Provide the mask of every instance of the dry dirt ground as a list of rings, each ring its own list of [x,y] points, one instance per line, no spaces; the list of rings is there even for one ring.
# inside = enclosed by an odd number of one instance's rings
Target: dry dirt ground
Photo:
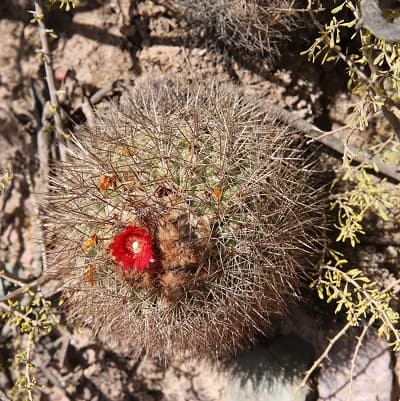
[[[276,67],[266,71],[259,71],[204,48],[194,48],[185,42],[179,22],[174,17],[173,12],[164,1],[82,0],[73,12],[51,10],[45,23],[57,33],[58,38],[51,40],[55,76],[67,128],[90,119],[92,105],[100,106],[111,99],[117,101],[125,90],[140,80],[166,73],[188,81],[210,79],[235,82],[244,85],[248,91],[261,91],[276,103],[324,129],[332,129],[343,125],[350,101],[346,93],[343,67],[332,65],[323,67],[309,63],[297,54],[306,47],[306,37],[300,37],[282,51],[283,55]],[[24,279],[41,275],[41,251],[36,240],[37,205],[33,193],[40,187],[38,131],[46,122],[43,111],[48,96],[41,59],[37,49],[41,48],[37,27],[30,22],[31,0],[0,0],[0,166],[12,168],[14,179],[7,185],[0,202],[0,220],[1,228],[0,261]],[[53,401],[70,400],[223,400],[227,377],[222,368],[190,360],[165,367],[153,361],[131,361],[128,355],[122,355],[95,341],[86,330],[80,331],[62,321],[51,335],[43,338],[38,347],[34,361],[42,387],[35,394],[36,399]],[[380,278],[391,278],[399,266],[400,236],[398,225],[389,222],[386,226],[373,220],[368,228],[370,234],[355,258],[355,262],[373,271],[380,270]],[[300,334],[322,350],[328,334],[338,328],[336,320],[328,322],[312,307],[308,306],[291,312],[286,321],[277,323],[276,332]],[[8,389],[13,379],[7,371],[0,375],[0,389]],[[8,354],[5,342],[0,347],[0,363],[6,364]],[[56,147],[50,143],[51,157],[57,159]],[[13,333],[2,331],[3,339],[9,341]],[[359,137],[355,143],[363,143]],[[327,155],[329,163],[335,165]]]

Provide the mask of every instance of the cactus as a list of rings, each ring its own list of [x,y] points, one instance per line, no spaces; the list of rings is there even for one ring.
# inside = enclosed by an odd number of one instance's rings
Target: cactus
[[[306,150],[300,136],[282,124],[269,112],[265,99],[242,95],[237,87],[213,84],[187,87],[180,83],[145,82],[136,88],[125,106],[110,105],[98,113],[95,128],[78,127],[72,144],[67,148],[68,160],[58,166],[45,207],[49,266],[54,277],[65,290],[69,317],[91,327],[107,343],[114,343],[136,355],[144,354],[165,359],[189,351],[194,356],[217,355],[235,351],[254,338],[257,333],[267,333],[272,317],[280,314],[288,303],[297,299],[304,278],[320,248],[323,205],[321,192],[315,185],[314,153]]]
[[[261,0],[173,0],[182,19],[186,21],[194,44],[200,46],[205,44],[211,48],[218,49],[241,61],[256,63],[260,62],[270,66],[279,56],[281,44],[289,39],[290,32],[299,26],[300,18],[293,1]]]

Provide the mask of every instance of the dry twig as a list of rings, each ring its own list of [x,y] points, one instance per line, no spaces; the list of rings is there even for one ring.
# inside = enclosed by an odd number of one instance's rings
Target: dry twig
[[[3,302],[8,300],[13,299],[21,295],[27,291],[28,289],[32,289],[39,286],[44,283],[47,279],[47,277],[43,275],[30,282],[23,283],[21,282],[20,288],[8,293],[0,298],[0,302]],[[0,274],[0,277],[2,277],[8,281],[12,281],[10,279],[6,277],[2,274]]]
[[[63,143],[64,133],[64,129],[60,111],[60,107],[57,95],[53,72],[52,65],[52,59],[47,38],[48,31],[44,24],[44,15],[40,0],[34,0],[35,10],[35,16],[39,29],[39,33],[42,49],[43,63],[44,63],[46,79],[54,118],[56,137],[59,143]]]
[[[314,362],[310,369],[306,373],[301,383],[297,388],[298,389],[304,388],[307,384],[312,374],[318,369],[322,362],[324,360],[328,357],[329,353],[333,347],[337,342],[352,326],[349,321],[333,338],[329,340],[329,344],[328,345],[321,354]]]
[[[352,399],[353,384],[353,380],[355,365],[356,360],[359,353],[360,347],[361,349],[362,342],[372,324],[373,323],[369,323],[369,324],[364,326],[360,335],[357,339],[356,347],[355,348],[351,362],[349,382],[349,386],[348,401],[351,401]]]
[[[8,397],[5,392],[1,389],[0,390],[0,401],[11,401],[11,398]]]
[[[44,15],[40,0],[34,0],[35,9],[35,13],[39,30],[39,34],[42,47],[43,61],[45,69],[46,78],[51,102],[54,109],[54,117],[56,132],[59,140],[61,139],[64,133],[63,125],[62,120],[60,114],[60,108],[55,86],[54,77],[52,67],[52,61],[51,54],[48,43],[47,38],[47,31],[43,21]]]
[[[271,103],[268,103],[268,107],[273,113],[278,115],[280,119],[296,129],[308,135],[315,140],[321,143],[338,154],[344,155],[346,150],[352,153],[352,160],[358,163],[364,163],[366,162],[377,168],[378,173],[396,182],[400,182],[400,171],[396,170],[396,166],[386,163],[376,156],[369,158],[364,155],[360,155],[359,149],[353,146],[346,144],[342,141],[335,138],[327,132],[321,130],[312,124],[296,116],[297,115]]]

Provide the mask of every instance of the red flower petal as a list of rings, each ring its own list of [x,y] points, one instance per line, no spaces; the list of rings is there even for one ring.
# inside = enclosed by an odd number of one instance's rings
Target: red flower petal
[[[124,230],[115,236],[113,241],[109,247],[116,261],[122,265],[124,269],[128,270],[133,269],[140,271],[144,271],[149,268],[151,262],[154,262],[154,256],[152,244],[152,238],[148,233],[147,229],[143,227],[127,226]]]

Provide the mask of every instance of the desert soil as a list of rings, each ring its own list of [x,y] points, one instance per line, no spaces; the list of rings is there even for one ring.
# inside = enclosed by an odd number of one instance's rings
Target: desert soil
[[[277,104],[326,130],[338,128],[345,125],[351,99],[346,90],[344,70],[340,65],[321,66],[309,62],[298,54],[307,47],[307,37],[298,37],[282,50],[282,58],[272,69],[261,71],[230,59],[205,48],[196,48],[185,42],[181,26],[166,1],[82,0],[74,11],[51,10],[45,24],[57,33],[58,37],[50,40],[56,82],[67,128],[73,131],[74,124],[90,122],[92,104],[100,108],[110,100],[116,101],[138,81],[167,74],[188,82],[209,79],[240,84],[248,91],[262,93]],[[12,167],[13,179],[6,187],[0,201],[0,263],[24,279],[38,277],[42,274],[41,249],[37,242],[37,201],[35,194],[41,185],[38,132],[47,121],[43,110],[48,94],[39,50],[41,46],[37,27],[30,22],[33,0],[2,0],[0,6],[0,167]],[[38,343],[34,361],[38,379],[43,386],[34,393],[38,400],[62,401],[67,400],[138,400],[143,401],[166,400],[223,400],[227,376],[224,369],[210,363],[188,360],[166,366],[151,360],[132,361],[127,354],[122,354],[93,339],[89,331],[73,327],[62,320],[51,335],[45,337]],[[384,281],[395,277],[400,260],[400,230],[396,222],[383,222],[372,219],[367,226],[367,235],[358,252],[352,255],[354,262]],[[326,320],[320,313],[321,306],[302,305],[288,313],[287,318],[277,324],[276,333],[299,335],[311,342],[319,353],[326,343],[326,338],[340,326],[337,318]],[[7,367],[7,342],[12,341],[15,333],[0,323],[2,334],[0,342],[0,363]],[[7,392],[12,383],[12,372],[6,370],[0,376],[0,388]],[[330,170],[340,165],[340,159],[327,150],[325,158]],[[59,156],[50,135],[51,158],[56,160]],[[355,135],[354,143],[360,147],[365,140]],[[313,32],[305,30],[307,36]],[[396,359],[392,354],[393,366]]]

